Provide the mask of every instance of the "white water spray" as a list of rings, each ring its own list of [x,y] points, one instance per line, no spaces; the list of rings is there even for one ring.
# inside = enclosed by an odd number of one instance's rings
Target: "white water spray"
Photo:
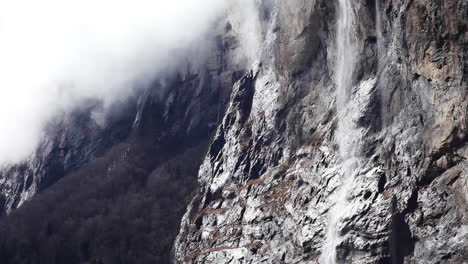
[[[381,0],[375,0],[375,4],[376,10],[375,9],[376,23],[376,27],[377,47],[378,67],[378,73],[380,74],[384,64],[386,63],[385,61],[384,46],[384,42],[382,26],[381,5]]]
[[[356,50],[353,38],[352,31],[354,22],[351,4],[351,1],[347,0],[338,0],[338,15],[337,28],[336,45],[337,49],[336,74],[335,76],[337,88],[336,95],[338,113],[342,112],[349,98],[352,85],[352,78],[355,61],[355,56]]]
[[[383,30],[382,15],[382,10],[381,8],[382,4],[382,0],[375,0],[375,26],[377,42],[377,74],[376,72],[377,80],[377,88],[381,95],[383,94],[383,90],[385,86],[385,66],[387,63],[387,59],[385,47],[385,42]],[[381,122],[385,122],[386,118],[385,117],[385,113],[384,104],[381,104]]]
[[[336,100],[338,119],[337,138],[342,162],[341,175],[341,185],[330,198],[332,205],[328,214],[328,225],[320,259],[320,263],[325,264],[336,264],[337,246],[340,242],[341,238],[340,232],[343,219],[347,210],[348,201],[347,197],[353,187],[356,169],[359,161],[355,154],[356,140],[354,136],[355,125],[349,115],[346,107],[351,95],[353,84],[353,72],[356,59],[356,43],[354,33],[354,17],[351,0],[338,0],[338,7],[337,30],[336,42],[337,56],[335,73],[336,89]]]

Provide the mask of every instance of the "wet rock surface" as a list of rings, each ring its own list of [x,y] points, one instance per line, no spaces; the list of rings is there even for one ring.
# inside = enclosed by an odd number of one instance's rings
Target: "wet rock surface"
[[[77,243],[78,252],[61,247],[55,263],[466,263],[468,261],[468,2],[464,0],[264,0],[256,2],[262,43],[251,69],[246,70],[236,57],[240,44],[237,34],[240,30],[229,17],[219,27],[216,46],[203,67],[190,67],[161,82],[129,104],[128,115],[118,115],[107,127],[98,126],[90,116],[89,110],[75,113],[64,121],[59,121],[36,155],[26,164],[5,168],[0,181],[3,211],[9,212],[39,192],[43,192],[5,219],[0,226],[0,259],[7,263],[33,263],[24,261],[24,252],[43,256],[47,263],[51,246],[47,244],[39,249],[34,243],[42,239],[53,242],[47,234],[63,234],[81,241],[77,233],[58,223],[55,230],[44,220],[36,225],[15,225],[33,216],[60,214],[80,199],[66,200],[80,191],[70,187],[79,181],[80,172],[90,186],[94,176],[109,179],[85,195],[82,201],[106,201],[105,220],[114,221],[110,212],[136,222],[119,222],[139,230],[151,230],[144,241],[118,231],[122,238]],[[341,12],[338,4],[345,1],[353,18],[350,27],[354,45],[350,89],[343,100],[337,100],[337,20]],[[126,200],[129,188],[135,195],[151,193],[153,187],[157,195],[151,201],[155,206],[136,220],[130,217],[138,212],[118,211],[116,205]],[[129,255],[113,255],[114,241],[128,241]],[[111,199],[98,200],[100,191],[116,188]],[[158,184],[169,184],[172,180],[181,187],[162,188]],[[141,223],[155,223],[156,229],[143,229]],[[86,217],[75,222],[80,226],[89,219]],[[63,199],[57,210],[53,201]],[[17,234],[30,239],[17,240]]]
[[[336,113],[334,70],[336,59],[335,29],[337,6],[333,1],[294,1],[276,1],[272,8],[259,10],[270,14],[262,22],[267,29],[260,64],[235,84],[230,105],[199,172],[199,190],[185,214],[175,248],[175,263],[319,263],[329,223],[329,210],[335,206],[334,195],[341,190],[346,178],[352,176],[354,180],[345,196],[346,204],[336,231],[339,235],[336,252],[336,263],[463,263],[468,261],[467,182],[466,150],[467,146],[467,21],[468,3],[464,1],[351,1],[355,22],[357,49],[352,88],[344,117],[352,128],[344,140],[353,145],[360,162],[350,171],[339,152],[342,138],[338,138],[337,126],[341,124]]]

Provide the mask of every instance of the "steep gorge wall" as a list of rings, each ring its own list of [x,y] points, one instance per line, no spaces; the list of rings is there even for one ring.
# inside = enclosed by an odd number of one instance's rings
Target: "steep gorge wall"
[[[58,124],[29,163],[4,169],[0,184],[5,212],[22,206],[0,220],[0,263],[166,263],[171,258],[174,263],[463,263],[468,257],[468,243],[467,46],[468,3],[464,0],[435,1],[427,0],[256,0],[259,29],[256,38],[261,44],[254,59],[252,69],[246,72],[238,57],[240,24],[229,17],[217,30],[217,45],[202,67],[189,67],[160,82],[155,81],[153,88],[133,99],[125,111],[106,127],[97,126],[87,109]],[[194,178],[199,165],[198,188],[179,225],[183,212],[196,186]],[[178,236],[171,253],[170,248],[177,231]]]
[[[234,86],[229,107],[199,171],[200,188],[185,214],[175,248],[175,263],[462,263],[468,259],[468,234],[467,91],[467,21],[468,3],[462,0],[442,1],[347,1],[354,22],[351,28],[356,47],[349,94],[342,105],[337,105],[336,88],[338,55],[336,29],[339,1],[307,1],[296,0],[271,2],[259,6],[265,31],[264,42],[258,64]],[[359,160],[350,169],[341,152],[342,145]],[[337,219],[331,220],[335,212],[339,212]],[[330,239],[330,225],[335,237]],[[343,114],[336,114],[341,107]]]

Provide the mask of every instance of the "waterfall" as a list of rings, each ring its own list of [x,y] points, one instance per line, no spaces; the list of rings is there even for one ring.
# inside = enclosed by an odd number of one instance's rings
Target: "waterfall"
[[[382,97],[385,80],[385,65],[387,64],[387,60],[384,40],[382,18],[382,12],[381,5],[382,0],[375,0],[375,27],[377,42],[377,74],[376,72],[377,79],[377,83],[376,83],[378,91]],[[381,123],[385,122],[386,118],[384,117],[385,113],[384,104],[381,104]]]
[[[349,115],[346,107],[351,95],[353,84],[353,74],[357,53],[354,31],[354,16],[352,6],[352,0],[338,0],[338,10],[336,40],[336,49],[337,53],[336,58],[335,78],[336,86],[336,106],[338,118],[338,125],[336,136],[338,142],[340,157],[342,161],[341,168],[341,184],[339,188],[335,190],[330,199],[332,205],[328,213],[327,225],[327,230],[321,252],[320,263],[325,264],[336,264],[337,246],[340,242],[341,238],[340,233],[343,218],[347,210],[348,203],[347,197],[353,187],[355,171],[359,162],[355,155],[356,139],[353,134],[355,126]]]
[[[337,56],[336,67],[336,77],[337,92],[336,90],[337,108],[338,112],[343,111],[343,108],[349,98],[351,87],[352,77],[355,60],[355,46],[352,35],[353,17],[351,6],[351,1],[347,0],[338,0],[338,15],[336,39]]]
[[[381,7],[381,0],[375,0],[375,4],[376,8],[375,12],[376,22],[376,29],[377,45],[378,63],[378,67],[380,71],[381,65],[381,60],[383,53],[384,48],[383,47],[383,39],[382,26]]]
[[[378,70],[377,74],[379,75],[381,74],[385,64],[386,64],[386,60],[384,43],[384,39],[382,27],[383,27],[382,23],[381,6],[381,0],[375,0],[375,8],[376,28],[377,48]],[[380,83],[380,79],[379,77],[379,81]]]

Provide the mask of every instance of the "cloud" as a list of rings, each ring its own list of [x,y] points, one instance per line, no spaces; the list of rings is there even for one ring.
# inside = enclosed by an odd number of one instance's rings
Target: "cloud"
[[[148,80],[156,74],[174,66],[176,51],[188,51],[205,39],[204,35],[230,5],[230,0],[71,0],[0,0],[0,163],[20,161],[30,155],[35,149],[40,139],[45,124],[57,114],[71,109],[84,100],[91,98],[101,100],[106,105],[126,97],[132,92],[136,82]]]
[[[228,13],[227,18],[236,34],[239,39],[239,46],[233,59],[238,63],[244,64],[247,67],[254,64],[260,51],[263,36],[260,19],[260,5],[264,2],[268,2],[271,0],[236,0],[238,1],[233,1]]]

